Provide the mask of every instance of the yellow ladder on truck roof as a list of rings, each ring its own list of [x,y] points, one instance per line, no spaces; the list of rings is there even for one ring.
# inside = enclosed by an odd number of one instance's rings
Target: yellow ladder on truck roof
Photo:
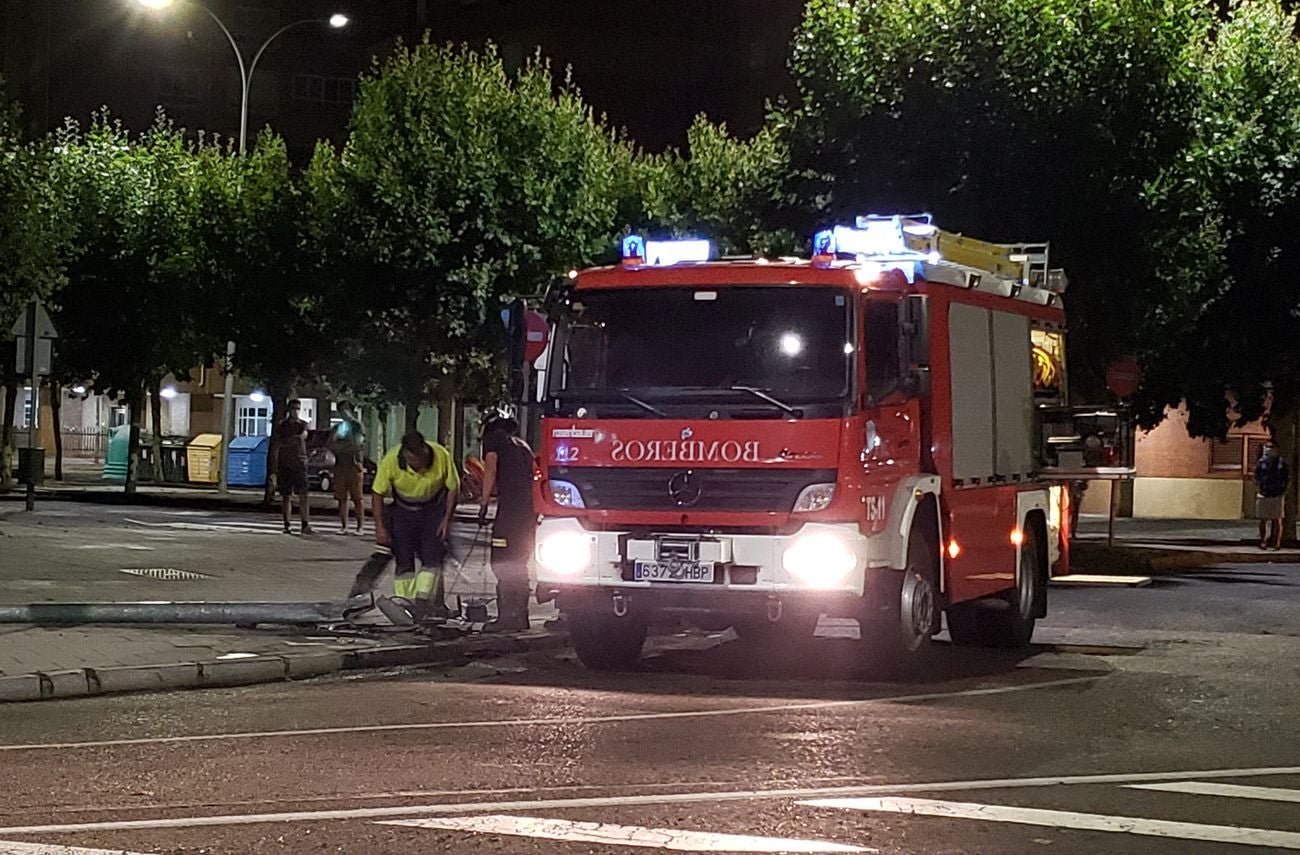
[[[989,273],[1003,279],[1015,280],[1032,287],[1043,288],[1059,294],[1065,291],[1067,281],[1063,270],[1050,268],[1048,242],[1003,244],[981,240],[935,227],[930,214],[898,216],[897,221],[907,248],[925,254],[936,253],[945,261]],[[894,217],[870,215],[858,218],[858,228],[865,228],[867,223]]]

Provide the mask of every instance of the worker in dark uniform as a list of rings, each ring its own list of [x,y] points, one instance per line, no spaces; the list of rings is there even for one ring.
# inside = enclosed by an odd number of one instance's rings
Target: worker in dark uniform
[[[491,568],[496,578],[498,617],[483,628],[485,632],[520,631],[529,629],[529,603],[530,589],[528,563],[533,551],[537,518],[533,503],[533,451],[518,435],[518,424],[511,417],[491,413],[485,421],[483,431],[484,482],[480,503],[479,524],[487,525],[489,504],[494,488],[497,493],[497,509],[491,532]]]

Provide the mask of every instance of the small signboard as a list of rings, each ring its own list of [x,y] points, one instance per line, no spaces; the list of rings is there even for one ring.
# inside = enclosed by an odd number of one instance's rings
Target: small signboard
[[[57,336],[57,332],[47,312],[41,303],[32,303],[13,325],[10,331],[16,338],[16,365],[18,375],[32,377],[48,376],[52,370],[52,342]],[[28,337],[29,330],[34,332],[35,342],[30,341]]]

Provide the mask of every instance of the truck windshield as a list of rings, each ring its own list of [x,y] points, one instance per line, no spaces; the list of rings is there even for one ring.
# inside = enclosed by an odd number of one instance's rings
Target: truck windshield
[[[781,418],[800,404],[844,401],[851,386],[852,325],[847,292],[837,288],[813,286],[723,286],[601,290],[580,292],[575,297],[563,348],[564,366],[552,375],[552,389],[564,402],[621,400],[626,408],[629,393],[643,404],[679,401],[727,403]],[[652,412],[641,406],[642,415]]]

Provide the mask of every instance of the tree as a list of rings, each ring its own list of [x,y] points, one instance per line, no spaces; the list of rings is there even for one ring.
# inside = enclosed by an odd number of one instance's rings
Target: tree
[[[168,372],[182,377],[212,351],[198,320],[203,310],[195,284],[197,252],[193,237],[196,220],[195,154],[182,133],[162,117],[137,142],[106,115],[99,115],[85,133],[71,123],[57,134],[56,178],[67,191],[75,228],[66,284],[58,302],[55,322],[61,333],[57,358],[67,377],[92,380],[97,393],[124,397],[130,406],[131,426],[126,490],[133,493],[145,395],[152,398],[157,417],[159,383]]]
[[[1300,47],[1295,38],[1297,19],[1276,0],[1238,0],[1213,38],[1199,46],[1193,57],[1199,88],[1193,135],[1182,152],[1148,187],[1148,203],[1165,225],[1154,244],[1165,261],[1153,281],[1150,299],[1155,309],[1144,316],[1144,354],[1148,377],[1140,416],[1147,425],[1157,422],[1167,406],[1187,402],[1192,435],[1223,437],[1229,426],[1264,418],[1295,471],[1300,394],[1300,188]],[[1297,498],[1294,477],[1288,504],[1292,532]]]
[[[49,180],[52,152],[46,143],[25,143],[19,138],[17,109],[8,100],[0,79],[0,382],[6,393],[0,413],[0,486],[7,486],[11,479],[11,450],[13,446],[13,423],[21,382],[16,373],[15,350],[8,342],[8,332],[32,300],[48,300],[64,283],[62,260],[69,231],[67,218],[55,183]]]
[[[210,333],[213,348],[222,350],[226,341],[237,342],[233,364],[242,376],[260,384],[270,392],[275,412],[282,412],[296,385],[313,380],[318,367],[326,357],[330,346],[319,312],[323,299],[323,265],[328,236],[318,230],[310,195],[311,166],[302,182],[294,180],[283,139],[265,130],[245,158],[226,148],[210,146],[198,149],[195,168],[199,206],[195,243],[200,253],[200,281],[204,304],[211,309],[201,326]]]
[[[1198,0],[981,0],[812,0],[795,39],[792,64],[798,95],[793,104],[775,111],[772,121],[790,143],[793,191],[807,228],[871,211],[933,211],[942,227],[1001,241],[1051,240],[1055,259],[1069,270],[1076,387],[1099,387],[1100,367],[1135,344],[1140,291],[1159,261],[1144,249],[1153,223],[1142,189],[1186,144],[1198,90],[1188,60],[1194,46],[1205,42],[1213,18]]]
[[[768,126],[746,141],[730,135],[726,127],[699,115],[688,131],[686,153],[671,151],[661,155],[642,155],[629,165],[629,174],[636,175],[637,203],[634,209],[645,221],[636,225],[665,229],[679,236],[702,235],[718,242],[722,253],[789,254],[799,242],[793,231],[781,227],[780,222],[789,158],[785,142],[775,130]]]
[[[347,289],[335,292],[332,317],[351,317],[358,361],[352,366],[389,400],[405,404],[412,425],[421,402],[452,398],[459,369],[501,338],[498,310],[511,296],[536,292],[557,273],[590,261],[610,244],[620,227],[619,166],[631,162],[625,144],[599,122],[567,80],[555,81],[547,65],[536,58],[515,74],[507,73],[493,47],[481,52],[429,44],[399,48],[362,80],[340,169],[340,226],[344,226]]]

